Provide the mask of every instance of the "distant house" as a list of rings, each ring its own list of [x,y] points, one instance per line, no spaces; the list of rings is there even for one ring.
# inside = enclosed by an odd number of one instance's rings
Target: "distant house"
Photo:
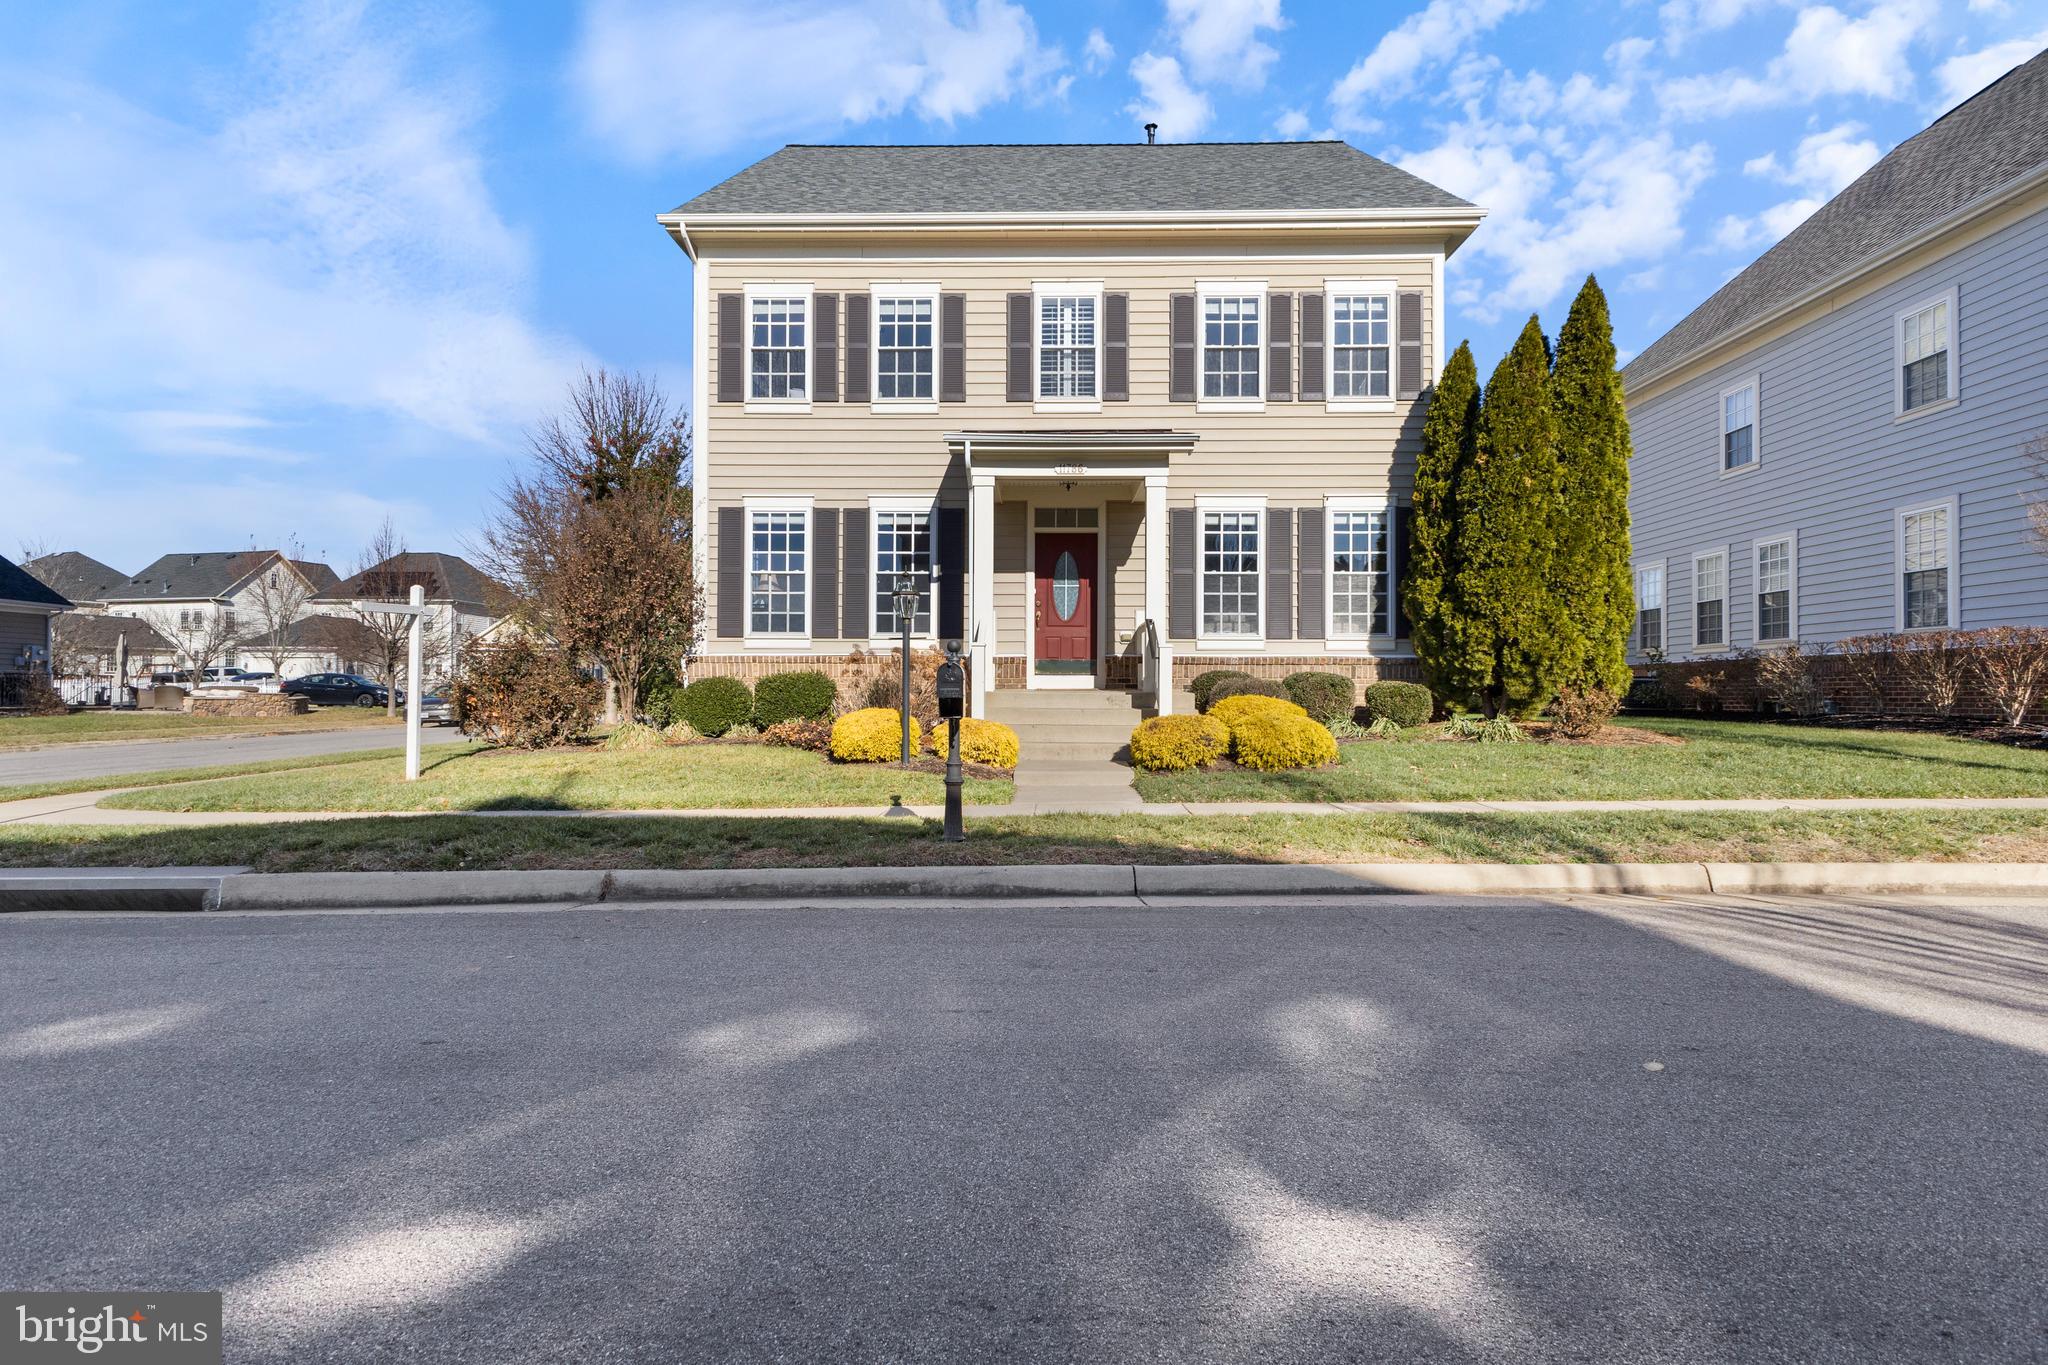
[[[1900,145],[1635,358],[1624,372],[1633,443],[1631,511],[1638,618],[1634,656],[1703,661],[1747,648],[1832,642],[1867,633],[2048,624],[2048,563],[2029,542],[2027,499],[2036,489],[2025,446],[2048,433],[2048,52],[2023,64]]]
[[[108,612],[141,618],[174,643],[180,667],[265,667],[252,659],[248,639],[266,617],[266,594],[275,594],[283,576],[291,577],[289,597],[299,604],[292,617],[312,612],[315,595],[339,581],[326,564],[288,559],[275,549],[168,554],[100,596],[99,605]]]
[[[29,677],[39,673],[48,679],[51,672],[51,619],[71,606],[65,598],[9,560],[0,557],[0,707],[21,706]]]
[[[155,672],[177,668],[179,660],[177,645],[141,617],[109,613],[96,608],[63,612],[52,620],[52,666],[60,691],[69,703],[100,706],[117,701],[115,687],[139,686]],[[125,648],[126,670],[118,668]]]
[[[27,561],[21,567],[43,584],[67,599],[75,608],[85,611],[98,610],[106,594],[129,579],[129,575],[80,552],[62,551]]]
[[[352,601],[405,601],[414,585],[420,586],[429,612],[424,638],[423,674],[436,683],[453,675],[462,645],[492,628],[500,617],[508,591],[460,556],[437,552],[405,552],[365,569],[320,593],[313,604],[316,611],[335,615],[346,611]]]

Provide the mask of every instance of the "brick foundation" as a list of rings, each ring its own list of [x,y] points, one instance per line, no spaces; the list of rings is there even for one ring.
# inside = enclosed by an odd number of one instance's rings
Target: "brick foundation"
[[[1217,669],[1233,669],[1257,678],[1281,681],[1291,674],[1304,671],[1336,673],[1351,677],[1360,696],[1364,687],[1374,682],[1386,680],[1420,682],[1422,678],[1419,662],[1412,658],[1376,658],[1296,656],[1284,657],[1261,655],[1238,657],[1211,655],[1194,655],[1177,652],[1173,663],[1177,689],[1186,690],[1195,676]]]
[[[1638,670],[1639,674],[1661,678],[1668,710],[1681,712],[1756,714],[1774,709],[1758,690],[1755,661],[1749,657],[1669,663]],[[1869,690],[1853,675],[1847,662],[1839,656],[1824,656],[1816,662],[1816,675],[1822,691],[1842,715],[1869,716],[1876,711]],[[1931,718],[1937,714],[1910,678],[1895,675],[1886,687],[1883,715],[1905,718]],[[1995,721],[1999,719],[1989,701],[1973,683],[1965,683],[1952,717],[1962,720]],[[1691,677],[1716,673],[1724,675],[1717,703],[1703,709],[1683,683]],[[2048,724],[2048,696],[2044,696],[2028,717],[2033,723]]]

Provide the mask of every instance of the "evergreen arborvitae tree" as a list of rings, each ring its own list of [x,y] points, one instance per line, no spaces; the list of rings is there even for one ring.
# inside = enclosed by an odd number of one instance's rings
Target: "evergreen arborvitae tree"
[[[1589,274],[1560,333],[1551,382],[1551,401],[1556,418],[1563,514],[1558,524],[1555,565],[1551,575],[1566,616],[1567,655],[1559,677],[1560,686],[1603,690],[1618,697],[1626,693],[1632,675],[1625,656],[1634,615],[1628,507],[1630,440],[1607,303],[1595,278]]]
[[[1488,382],[1481,400],[1475,453],[1458,482],[1456,556],[1442,665],[1449,694],[1477,703],[1489,717],[1538,709],[1553,693],[1560,679],[1562,614],[1551,579],[1554,541],[1562,515],[1555,421],[1550,399],[1550,352],[1537,319],[1533,315]]]
[[[1439,375],[1426,415],[1413,487],[1409,552],[1400,588],[1414,646],[1426,678],[1439,696],[1451,696],[1441,661],[1446,645],[1452,601],[1450,593],[1457,566],[1458,484],[1474,455],[1479,407],[1479,390],[1475,363],[1468,343],[1461,342]]]

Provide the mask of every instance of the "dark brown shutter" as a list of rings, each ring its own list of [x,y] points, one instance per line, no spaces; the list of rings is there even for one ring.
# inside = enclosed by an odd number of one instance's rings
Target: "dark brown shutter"
[[[717,508],[717,602],[716,607],[717,635],[721,638],[739,638],[744,635],[747,615],[747,536],[743,506],[734,505]]]
[[[1032,293],[1008,293],[1006,312],[1006,402],[1030,402],[1033,396],[1031,324],[1032,320]]]
[[[1293,638],[1293,509],[1272,508],[1266,514],[1266,545],[1262,548],[1266,571],[1266,604],[1265,637],[1270,640],[1285,640]]]
[[[1402,291],[1397,298],[1397,399],[1406,400],[1419,397],[1423,387],[1423,294],[1418,291]]]
[[[835,293],[819,293],[813,295],[813,331],[812,384],[814,401],[840,402],[839,348],[839,295]]]
[[[965,295],[957,293],[941,294],[939,325],[940,347],[939,397],[942,402],[961,403],[966,401],[965,347],[966,343]]]
[[[1309,640],[1325,638],[1326,511],[1321,507],[1306,507],[1299,510],[1299,532],[1297,544],[1299,638]]]
[[[741,293],[721,293],[717,299],[717,401],[724,403],[743,402],[745,395],[745,334],[744,299]]]
[[[1197,634],[1197,589],[1198,535],[1197,514],[1195,508],[1175,508],[1168,511],[1169,534],[1168,555],[1169,560],[1168,635],[1170,639],[1193,639]]]
[[[813,509],[812,520],[813,543],[810,549],[812,594],[811,613],[811,635],[819,639],[835,639],[839,637],[840,604],[838,599],[840,510],[835,508]]]
[[[1196,343],[1196,296],[1191,293],[1175,293],[1170,298],[1170,402],[1194,402],[1196,398],[1197,370]]]
[[[1129,295],[1125,293],[1109,293],[1104,297],[1104,368],[1103,395],[1104,401],[1129,401]]]
[[[847,639],[867,639],[870,635],[870,555],[869,550],[870,518],[868,508],[847,508],[843,516],[841,593],[842,597],[841,637]]]
[[[1268,315],[1267,388],[1269,401],[1290,402],[1294,399],[1293,367],[1293,295],[1289,293],[1269,293],[1267,300]]]
[[[844,394],[845,402],[871,402],[871,296],[864,292],[848,292],[845,297],[845,371]]]
[[[1390,510],[1393,521],[1392,569],[1393,577],[1395,635],[1398,640],[1411,637],[1410,624],[1402,594],[1409,559],[1412,507],[1396,507]]]
[[[1325,296],[1320,293],[1303,292],[1300,301],[1300,372],[1299,395],[1303,401],[1325,401]]]
[[[940,640],[960,640],[965,644],[965,586],[968,561],[967,508],[954,506],[942,506],[938,510],[935,562],[940,566],[937,587],[937,632]]]

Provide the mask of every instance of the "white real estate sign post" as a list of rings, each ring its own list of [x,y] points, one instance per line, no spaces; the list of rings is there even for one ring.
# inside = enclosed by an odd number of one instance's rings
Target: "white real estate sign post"
[[[406,682],[406,752],[405,775],[407,781],[418,780],[420,773],[420,726],[422,691],[419,674],[422,664],[422,631],[425,611],[423,586],[415,584],[410,590],[408,603],[373,601],[353,601],[350,606],[359,611],[410,617]]]

